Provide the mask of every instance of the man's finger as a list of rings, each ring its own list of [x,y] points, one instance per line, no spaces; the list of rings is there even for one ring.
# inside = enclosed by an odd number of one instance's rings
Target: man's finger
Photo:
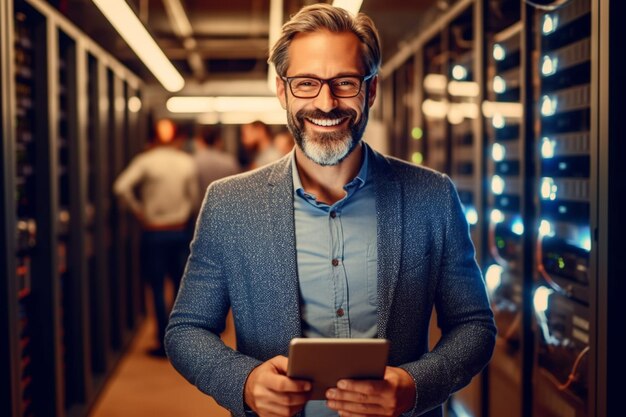
[[[385,410],[380,404],[372,403],[364,403],[347,401],[331,400],[327,400],[327,406],[331,409],[338,411],[356,413],[366,415],[381,415],[385,414]]]
[[[380,403],[381,399],[381,395],[379,393],[367,394],[363,392],[347,391],[333,388],[326,391],[326,398],[330,400],[347,401],[351,402],[366,403],[364,404]]]
[[[308,400],[310,395],[307,393],[289,393],[270,391],[273,395],[272,401],[278,404],[286,406],[293,406],[304,405]]]
[[[264,385],[269,389],[276,392],[291,392],[296,393],[307,392],[311,390],[311,384],[309,381],[297,380],[292,379],[287,377],[283,375],[268,375],[267,381],[264,381]]]
[[[371,395],[382,392],[387,386],[386,381],[370,380],[351,380],[346,379],[338,381],[337,386],[338,390],[356,392]]]
[[[288,366],[288,358],[282,355],[278,355],[269,360],[268,362],[272,364],[280,373],[285,374],[286,374]]]

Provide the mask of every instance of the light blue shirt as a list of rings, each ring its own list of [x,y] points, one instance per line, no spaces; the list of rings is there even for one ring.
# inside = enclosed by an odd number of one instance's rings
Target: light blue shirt
[[[294,206],[298,273],[300,289],[303,337],[375,338],[377,331],[377,225],[375,194],[372,181],[368,181],[369,169],[369,156],[367,147],[363,146],[363,161],[359,172],[355,178],[343,187],[347,194],[342,199],[331,205],[317,201],[316,196],[306,193],[302,186],[295,161],[295,153],[292,154],[292,167],[294,190]],[[305,414],[310,417],[338,416],[326,407],[324,401],[310,401],[305,408]]]

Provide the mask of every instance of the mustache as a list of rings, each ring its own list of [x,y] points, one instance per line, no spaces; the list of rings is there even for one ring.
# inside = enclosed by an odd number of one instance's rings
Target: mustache
[[[306,110],[302,109],[296,113],[296,117],[301,123],[305,118],[316,119],[328,119],[351,118],[354,120],[356,119],[357,115],[356,111],[349,109],[334,109],[329,112],[324,112],[318,109],[314,110]]]

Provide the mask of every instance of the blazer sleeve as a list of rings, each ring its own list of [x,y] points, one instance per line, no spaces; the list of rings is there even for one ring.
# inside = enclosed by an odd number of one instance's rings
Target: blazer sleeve
[[[191,246],[191,251],[165,335],[165,349],[172,364],[184,377],[201,391],[211,396],[221,405],[237,416],[245,416],[243,390],[248,374],[262,362],[240,353],[226,346],[219,337],[225,326],[225,321],[230,305],[228,292],[227,277],[222,273],[220,235],[225,232],[219,225],[221,219],[226,219],[226,215],[220,216],[217,206],[219,199],[214,193],[215,189],[212,185],[206,194],[196,226],[196,230]]]
[[[435,306],[439,326],[442,332],[442,337],[432,351],[421,356],[419,360],[400,366],[412,375],[416,385],[416,399],[414,409],[405,415],[417,416],[442,404],[453,393],[468,384],[471,380],[488,362],[491,357],[495,343],[496,330],[481,272],[475,260],[475,251],[469,233],[468,225],[462,210],[458,195],[450,179],[445,176],[445,203],[440,212],[443,217],[443,242],[441,264],[433,267],[438,268],[438,280],[435,296]]]

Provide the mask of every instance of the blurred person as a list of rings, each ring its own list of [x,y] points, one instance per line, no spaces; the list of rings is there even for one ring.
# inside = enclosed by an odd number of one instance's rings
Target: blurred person
[[[223,151],[223,144],[219,127],[207,127],[202,130],[200,135],[196,136],[194,158],[197,166],[200,192],[202,196],[208,187],[213,181],[221,178],[239,173],[241,169],[235,157]]]
[[[145,151],[133,158],[127,168],[123,170],[113,184],[114,192],[131,211],[142,226],[141,247],[141,269],[143,277],[151,286],[158,330],[156,345],[149,353],[155,356],[165,357],[163,341],[169,313],[165,299],[164,286],[167,275],[173,283],[176,294],[188,254],[189,236],[187,225],[197,204],[198,196],[198,181],[196,165],[192,157],[179,149],[180,141],[176,141],[176,126],[170,119],[162,119],[157,122],[152,145]]]
[[[274,137],[274,145],[282,155],[286,155],[288,153],[293,149],[294,145],[294,140],[293,136],[288,129],[281,129]]]
[[[243,147],[251,156],[251,161],[247,169],[254,169],[277,160],[282,156],[273,143],[273,138],[271,130],[267,124],[257,120],[241,126],[241,142]]]
[[[363,13],[353,16],[341,9],[322,3],[305,7],[285,24],[269,58],[277,68],[277,96],[287,115],[288,125],[297,143],[294,152],[261,169],[212,183],[206,194],[181,289],[172,312],[166,336],[166,348],[173,366],[198,388],[236,415],[292,416],[303,411],[306,417],[347,416],[442,416],[442,405],[451,394],[465,386],[486,365],[493,351],[496,331],[485,287],[456,189],[450,179],[444,174],[375,152],[361,139],[377,92],[381,45],[373,22]],[[390,342],[389,360],[382,380],[342,380],[326,392],[327,401],[309,401],[311,382],[287,378],[289,342],[296,337],[387,338]],[[229,307],[233,312],[238,350],[229,349],[219,339]],[[432,352],[428,347],[429,324],[434,307],[442,335]]]

